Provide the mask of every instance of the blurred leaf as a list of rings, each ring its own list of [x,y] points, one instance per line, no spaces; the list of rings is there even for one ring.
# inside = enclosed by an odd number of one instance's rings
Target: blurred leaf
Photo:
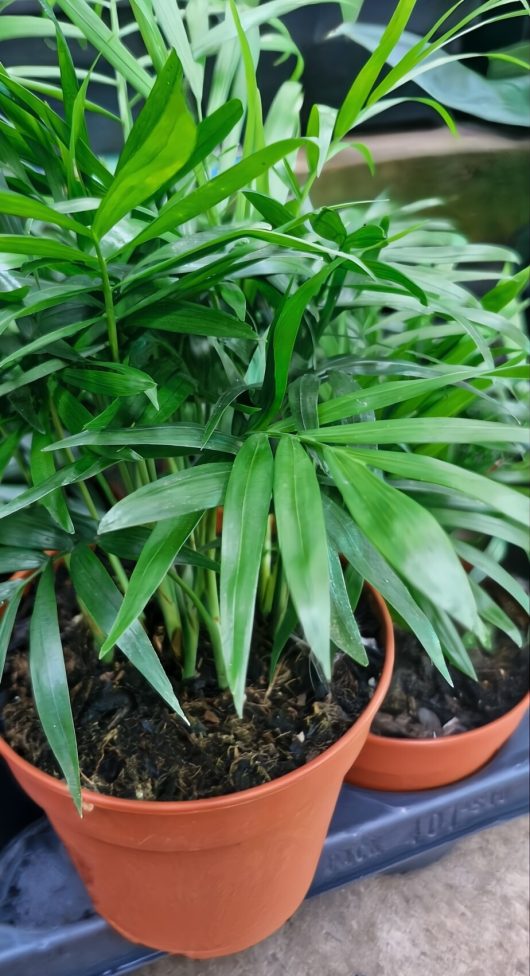
[[[493,558],[489,554],[470,545],[462,540],[455,539],[453,543],[456,551],[464,560],[484,573],[510,594],[520,605],[526,613],[530,615],[530,596],[516,579]]]
[[[41,500],[58,488],[86,480],[101,472],[110,465],[111,461],[97,458],[88,455],[71,464],[66,465],[39,485],[25,490],[19,494],[10,502],[0,507],[0,520],[8,516]]]
[[[411,443],[458,443],[467,444],[510,443],[524,445],[528,437],[528,430],[521,426],[469,419],[451,418],[440,418],[436,424],[431,417],[423,418],[419,417],[406,420],[382,420],[328,427],[306,432],[304,435],[307,439],[331,444],[370,443],[388,444]]]
[[[0,613],[0,681],[1,681],[8,649],[19,606],[24,592],[25,584],[21,585],[19,580],[19,586],[10,598],[8,606],[1,608]]]
[[[199,452],[205,446],[210,450],[233,454],[237,453],[240,441],[228,434],[214,432],[208,440],[208,444],[203,446],[204,428],[198,424],[175,423],[162,426],[116,430],[87,430],[57,442],[50,446],[49,451],[68,447],[87,446],[101,447],[106,446],[129,446],[139,447],[143,445],[160,448],[159,456],[164,457],[164,449],[171,446],[186,449],[191,453]]]
[[[518,628],[500,606],[491,598],[487,592],[472,579],[470,579],[471,585],[476,601],[479,612],[481,617],[493,626],[504,633],[520,648],[524,645],[521,634]]]
[[[489,311],[496,312],[500,312],[511,302],[516,299],[519,295],[528,285],[530,281],[530,267],[526,267],[518,272],[508,279],[500,282],[496,285],[482,297],[482,306]]]

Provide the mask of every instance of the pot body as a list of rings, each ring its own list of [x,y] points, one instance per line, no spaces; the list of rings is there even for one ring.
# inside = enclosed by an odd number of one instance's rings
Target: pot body
[[[310,886],[344,776],[362,748],[374,716],[390,684],[394,653],[392,622],[382,598],[372,591],[386,649],[384,669],[372,699],[352,728],[323,754],[292,773],[264,785],[224,797],[186,802],[156,802],[123,800],[83,790],[83,819],[78,816],[64,784],[24,761],[0,738],[0,750],[21,786],[45,811],[64,844],[87,887],[97,911],[128,939],[165,951],[202,959],[241,951],[271,934],[295,912]]]
[[[520,723],[529,705],[530,696],[528,693],[515,707],[498,719],[475,730],[437,739],[411,740],[392,738],[369,734],[365,744],[357,759],[345,778],[347,783],[370,789],[390,791],[416,791],[445,786],[471,775],[491,760],[495,754],[506,742]]]

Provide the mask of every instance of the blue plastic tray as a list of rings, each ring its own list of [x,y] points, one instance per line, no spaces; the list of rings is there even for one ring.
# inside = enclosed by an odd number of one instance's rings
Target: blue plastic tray
[[[507,745],[490,764],[474,776],[448,787],[419,793],[386,793],[343,787],[309,896],[318,894],[374,873],[410,870],[435,860],[462,836],[525,813],[529,808],[528,715]],[[36,972],[51,976],[118,976],[156,958],[160,954],[122,939],[94,912],[87,894],[60,841],[44,818],[30,824],[0,851],[0,976],[33,976]],[[0,770],[0,838],[9,834],[8,818],[19,801],[15,786],[5,779],[5,771]],[[21,810],[26,818],[33,814],[26,804]]]

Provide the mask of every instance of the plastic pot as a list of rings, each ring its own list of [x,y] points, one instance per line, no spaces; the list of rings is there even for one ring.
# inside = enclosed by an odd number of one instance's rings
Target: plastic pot
[[[363,748],[354,764],[345,777],[346,783],[375,790],[394,791],[426,790],[447,785],[467,777],[488,763],[516,730],[529,706],[530,694],[528,693],[516,706],[499,718],[477,729],[451,736],[434,739],[414,740],[400,739],[369,734]]]
[[[68,850],[93,900],[96,910],[127,938],[159,949],[196,958],[214,957],[241,951],[270,935],[294,913],[310,886],[345,773],[362,748],[374,716],[390,684],[394,656],[393,622],[381,597],[371,589],[371,597],[380,620],[386,653],[383,671],[371,701],[348,732],[324,753],[297,770],[264,785],[224,797],[185,802],[162,802],[123,800],[83,790],[83,819],[77,815],[64,783],[42,772],[22,759],[0,738],[0,751],[16,778],[33,800],[42,806]]]

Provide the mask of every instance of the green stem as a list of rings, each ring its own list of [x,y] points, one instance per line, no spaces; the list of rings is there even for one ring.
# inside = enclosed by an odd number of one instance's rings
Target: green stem
[[[199,616],[203,623],[208,633],[212,646],[217,673],[219,687],[222,689],[228,687],[223,662],[220,632],[218,621],[214,619],[192,588],[186,581],[173,570],[169,570],[169,575],[173,581],[178,584],[196,608]]]
[[[174,588],[171,580],[166,577],[158,587],[159,603],[164,620],[165,628],[173,650],[179,661],[182,656],[182,622]]]
[[[94,240],[96,254],[101,274],[107,324],[108,336],[113,362],[119,362],[119,352],[116,319],[115,316],[112,292],[107,266],[98,242]]]

